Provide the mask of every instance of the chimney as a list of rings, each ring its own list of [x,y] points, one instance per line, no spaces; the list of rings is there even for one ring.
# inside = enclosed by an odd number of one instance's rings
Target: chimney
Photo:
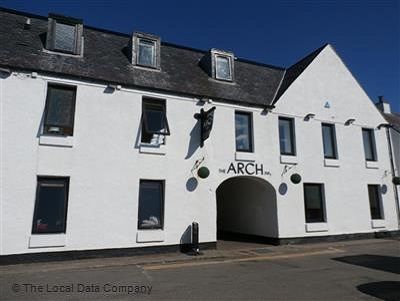
[[[378,103],[375,104],[376,106],[381,112],[386,113],[391,113],[390,103],[388,101],[384,100],[383,96],[378,96]]]

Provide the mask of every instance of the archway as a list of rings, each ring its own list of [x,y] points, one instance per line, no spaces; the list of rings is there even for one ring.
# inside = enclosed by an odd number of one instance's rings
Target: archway
[[[268,243],[269,238],[278,238],[278,233],[276,191],[273,186],[267,181],[257,177],[247,176],[238,176],[226,180],[220,184],[216,191],[217,205],[217,236],[219,239],[242,240],[263,240]]]

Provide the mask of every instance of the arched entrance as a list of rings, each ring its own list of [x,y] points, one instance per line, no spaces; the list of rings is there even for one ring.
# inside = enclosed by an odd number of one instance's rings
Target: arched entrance
[[[274,238],[278,237],[277,211],[276,192],[273,186],[267,181],[257,177],[247,176],[238,176],[226,180],[220,184],[216,191],[217,205],[217,238],[228,238],[232,239],[245,237],[249,239],[266,238]]]

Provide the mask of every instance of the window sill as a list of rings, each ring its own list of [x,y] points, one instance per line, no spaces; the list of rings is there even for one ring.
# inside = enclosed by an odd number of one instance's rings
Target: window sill
[[[254,162],[255,160],[254,156],[256,155],[252,152],[237,152],[239,151],[235,152],[235,160],[238,161],[249,161]]]
[[[320,222],[318,223],[306,223],[305,228],[307,233],[308,232],[325,232],[329,230],[328,225],[326,222]]]
[[[162,144],[163,145],[155,145],[142,143],[139,148],[139,152],[145,154],[166,155],[167,149],[166,145]]]
[[[339,160],[337,159],[324,159],[324,166],[327,167],[339,167],[340,165]]]
[[[379,167],[378,162],[376,161],[366,161],[366,168],[374,169],[378,169]]]
[[[383,219],[377,219],[375,220],[371,220],[371,227],[375,229],[378,228],[385,228],[386,226],[386,221]]]
[[[280,162],[283,164],[294,164],[294,165],[298,164],[298,160],[296,156],[282,155],[280,157]]]
[[[148,230],[138,230],[136,238],[136,242],[138,243],[155,242],[163,242],[165,238],[165,234],[163,230],[154,230],[150,229]]]
[[[64,234],[33,234],[30,236],[29,243],[29,248],[40,248],[59,247],[64,247],[66,244],[66,235]]]
[[[39,145],[53,146],[66,147],[72,147],[73,145],[73,136],[53,136],[41,135],[39,138]]]

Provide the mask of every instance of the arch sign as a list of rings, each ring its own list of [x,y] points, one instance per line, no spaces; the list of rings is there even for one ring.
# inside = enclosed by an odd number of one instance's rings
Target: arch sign
[[[271,173],[270,172],[265,170],[263,164],[259,164],[251,162],[246,163],[242,162],[231,162],[228,168],[226,169],[219,169],[219,172],[222,173],[238,175],[271,175]]]

